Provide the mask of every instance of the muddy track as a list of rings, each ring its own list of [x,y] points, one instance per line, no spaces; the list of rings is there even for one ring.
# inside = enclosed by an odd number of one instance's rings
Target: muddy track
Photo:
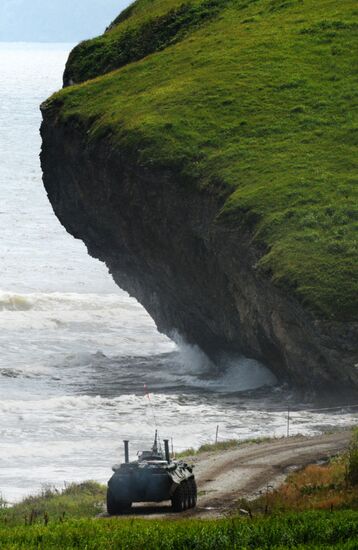
[[[220,517],[229,513],[237,507],[237,501],[241,498],[253,498],[259,495],[261,491],[266,491],[268,485],[274,487],[282,483],[289,472],[305,465],[327,459],[347,448],[351,435],[350,430],[343,430],[336,433],[312,437],[299,436],[271,441],[266,443],[252,444],[244,444],[235,449],[221,452],[209,452],[185,459],[194,464],[199,493],[198,504],[196,509],[183,512],[179,517]],[[169,505],[162,506],[150,505],[134,505],[130,516],[157,517],[178,517],[178,514],[173,514]]]
[[[298,437],[243,447],[216,456],[214,454],[201,457],[197,465],[196,473],[201,494],[195,515],[220,515],[232,509],[239,498],[252,498],[259,495],[261,491],[265,491],[268,485],[274,487],[283,482],[287,474],[294,469],[302,467],[310,463],[325,459],[345,449],[349,441],[350,433],[345,431],[339,433],[311,438]]]

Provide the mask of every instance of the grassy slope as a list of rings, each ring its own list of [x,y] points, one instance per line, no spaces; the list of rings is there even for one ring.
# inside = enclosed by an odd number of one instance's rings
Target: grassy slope
[[[332,459],[329,463],[322,465],[310,465],[300,471],[290,474],[283,485],[274,490],[269,491],[254,501],[248,502],[241,501],[241,507],[250,507],[253,514],[262,513],[266,510],[270,513],[283,513],[308,510],[353,509],[358,510],[358,484],[350,484],[347,472],[349,468],[347,454]]]
[[[192,448],[192,447],[178,453],[176,453],[175,458],[179,458],[190,457],[195,455],[199,455],[203,453],[210,452],[221,452],[227,450],[236,448],[241,445],[256,444],[260,444],[272,440],[272,438],[266,437],[262,437],[260,438],[255,438],[244,440],[232,439],[220,441],[216,443],[209,443],[203,444],[197,449]]]
[[[325,318],[348,320],[356,318],[358,289],[356,262],[357,226],[357,186],[355,148],[357,141],[357,124],[352,115],[358,88],[354,73],[357,57],[357,9],[353,0],[233,0],[222,4],[219,15],[202,25],[187,29],[175,44],[99,78],[60,92],[52,99],[62,104],[61,117],[73,119],[89,127],[89,139],[97,139],[106,134],[122,149],[135,153],[137,162],[146,166],[165,167],[172,170],[180,185],[201,187],[211,192],[224,192],[227,198],[223,211],[218,213],[218,223],[251,227],[255,241],[267,247],[258,267],[266,271],[275,283],[289,289],[309,308]],[[141,25],[148,16],[148,0],[139,0],[129,17],[106,35],[124,32],[122,27]],[[149,14],[161,15],[179,4],[176,0],[151,0]]]
[[[229,0],[197,0],[184,3],[174,0],[163,1],[154,3],[150,10],[146,7],[146,2],[142,1],[132,5],[119,16],[120,24],[113,24],[110,30],[101,36],[81,43],[71,52],[66,68],[64,78],[65,86],[69,83],[80,83],[119,68],[131,62],[137,61],[154,52],[160,51],[170,45],[182,40],[187,35],[217,16]],[[166,12],[162,13],[165,6]]]
[[[40,494],[27,497],[22,501],[12,506],[8,506],[0,500],[0,526],[5,525],[9,527],[13,527],[21,525],[44,524],[46,519],[51,522],[62,522],[68,519],[92,518],[102,512],[106,496],[106,486],[104,486],[92,481],[88,481],[80,484],[70,484],[62,492],[54,488],[45,488]],[[0,536],[0,549],[1,547],[1,538]]]

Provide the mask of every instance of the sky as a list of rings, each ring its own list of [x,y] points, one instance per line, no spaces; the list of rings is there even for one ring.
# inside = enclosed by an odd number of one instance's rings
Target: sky
[[[10,42],[14,41],[29,42],[75,42],[101,34],[110,23],[126,6],[130,4],[132,0],[0,0],[0,42]]]

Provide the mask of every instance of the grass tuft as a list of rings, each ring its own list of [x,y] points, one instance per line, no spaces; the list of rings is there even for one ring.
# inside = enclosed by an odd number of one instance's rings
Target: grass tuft
[[[273,440],[275,438],[264,437],[259,438],[253,438],[245,440],[231,439],[227,440],[219,441],[215,443],[208,443],[201,445],[198,449],[190,448],[180,452],[176,454],[176,458],[181,458],[189,456],[193,456],[207,452],[219,452],[239,447],[240,445],[257,444],[268,442]]]
[[[73,483],[69,484],[62,490],[49,486],[45,486],[39,494],[27,497],[20,502],[12,506],[6,505],[0,508],[0,524],[11,525],[26,524],[24,525],[41,524],[47,521],[55,522],[62,521],[67,518],[72,518],[93,517],[103,511],[106,493],[106,487],[90,480],[83,483],[77,484]]]

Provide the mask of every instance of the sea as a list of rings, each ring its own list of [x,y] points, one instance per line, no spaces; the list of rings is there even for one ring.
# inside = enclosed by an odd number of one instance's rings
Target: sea
[[[161,437],[169,437],[174,452],[229,438],[245,439],[267,436],[278,437],[300,433],[315,434],[337,427],[350,425],[357,420],[357,407],[320,408],[313,402],[300,402],[294,392],[281,384],[264,365],[245,357],[228,357],[219,370],[200,350],[178,339],[174,342],[158,332],[152,319],[134,299],[115,285],[104,264],[89,256],[84,244],[66,233],[54,214],[43,187],[39,155],[41,144],[39,130],[41,119],[39,104],[61,87],[62,75],[71,44],[30,44],[0,43],[0,413],[0,498],[11,503],[49,487],[63,488],[66,484],[91,479],[104,482],[111,476],[111,466],[123,458],[122,441],[129,438],[132,459],[140,449],[150,446],[156,428]]]

